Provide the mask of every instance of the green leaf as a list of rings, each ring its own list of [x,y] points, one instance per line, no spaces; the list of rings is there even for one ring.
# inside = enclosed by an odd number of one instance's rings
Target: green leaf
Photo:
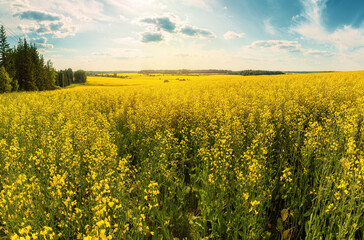
[[[285,240],[285,239],[289,239],[290,237],[290,233],[291,229],[287,229],[289,230],[285,230],[282,235],[282,238]]]
[[[287,209],[283,209],[281,212],[281,217],[284,222],[288,217],[289,213],[289,210]]]
[[[312,211],[313,210],[310,210],[306,212],[302,215],[305,217],[307,217],[311,215]]]

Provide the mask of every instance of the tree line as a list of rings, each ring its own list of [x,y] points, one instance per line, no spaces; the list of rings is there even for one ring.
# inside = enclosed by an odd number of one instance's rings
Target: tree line
[[[244,70],[240,71],[222,70],[215,69],[201,70],[197,70],[182,69],[178,70],[142,70],[137,73],[150,75],[151,74],[163,74],[180,75],[184,75],[205,74],[216,74],[237,75],[241,75],[245,76],[254,75],[276,75],[285,74],[284,72],[280,71],[255,70]]]
[[[245,70],[241,71],[238,71],[232,72],[229,74],[234,75],[241,75],[245,76],[256,75],[280,75],[285,74],[284,72],[280,71],[275,71],[259,70]]]
[[[24,38],[20,38],[16,47],[11,48],[7,40],[6,32],[4,26],[1,25],[0,30],[0,93],[14,91],[37,91],[52,90],[67,86],[73,83],[85,83],[87,78],[86,72],[81,70],[74,72],[70,68],[65,70],[57,71],[53,66],[53,64],[50,60],[46,61],[43,56],[39,54],[35,44],[31,44]]]

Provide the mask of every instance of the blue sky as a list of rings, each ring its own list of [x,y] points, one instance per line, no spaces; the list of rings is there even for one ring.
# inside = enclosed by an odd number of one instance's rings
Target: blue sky
[[[52,60],[57,69],[67,68],[91,70],[130,70],[153,69],[229,69],[233,70],[252,69],[285,70],[364,70],[364,0],[358,0],[10,0],[0,0],[0,22],[8,31],[9,41],[13,46],[19,37],[25,37],[31,42],[35,43],[46,58]]]

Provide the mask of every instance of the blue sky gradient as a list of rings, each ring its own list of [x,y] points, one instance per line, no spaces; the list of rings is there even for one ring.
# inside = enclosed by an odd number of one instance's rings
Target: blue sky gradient
[[[67,68],[91,70],[130,70],[153,69],[230,69],[234,70],[253,69],[310,71],[311,70],[360,70],[364,68],[364,0],[202,0],[22,0],[2,0],[0,4],[0,23],[6,27],[11,45],[16,44],[18,37],[26,37],[30,42],[35,43],[46,58],[52,60],[58,69]]]

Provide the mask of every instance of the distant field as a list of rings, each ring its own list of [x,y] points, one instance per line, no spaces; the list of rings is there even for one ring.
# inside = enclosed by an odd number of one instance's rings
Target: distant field
[[[118,78],[113,77],[93,77],[95,76],[88,77],[87,85],[102,86],[124,86],[147,85],[152,85],[164,83],[168,82],[173,83],[198,80],[196,81],[204,81],[223,80],[238,79],[242,79],[242,76],[234,75],[201,75],[197,76],[185,75],[177,75],[157,74],[145,75],[143,74],[129,73],[127,74],[117,74]],[[119,77],[124,77],[120,79]]]
[[[277,76],[242,76],[214,75],[194,76],[119,74],[127,78],[89,77],[86,84],[55,91],[0,94],[0,239],[194,239],[363,239],[364,219],[364,72],[333,73],[292,74]]]

